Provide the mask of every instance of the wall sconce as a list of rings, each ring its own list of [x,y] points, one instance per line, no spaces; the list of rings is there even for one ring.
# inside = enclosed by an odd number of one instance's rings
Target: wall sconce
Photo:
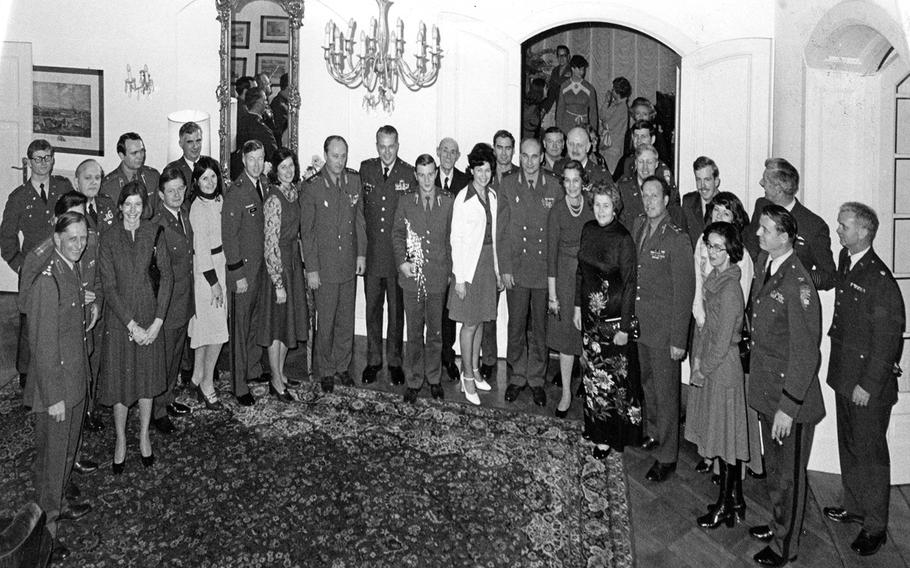
[[[155,89],[155,85],[148,70],[147,65],[143,65],[139,72],[138,80],[133,75],[131,71],[131,67],[128,63],[127,68],[127,77],[125,81],[125,91],[130,97],[134,91],[137,92],[137,99],[142,95],[149,96]]]

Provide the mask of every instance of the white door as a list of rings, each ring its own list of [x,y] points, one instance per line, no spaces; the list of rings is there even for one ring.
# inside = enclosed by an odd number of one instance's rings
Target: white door
[[[0,60],[0,97],[6,109],[0,121],[0,212],[5,207],[7,199],[11,192],[22,183],[22,170],[12,168],[21,168],[26,149],[32,138],[32,49],[30,43],[12,42],[3,42]],[[0,261],[0,291],[16,292],[18,288],[18,277],[5,262]]]
[[[762,163],[769,156],[771,135],[771,72],[772,42],[766,38],[748,38],[723,41],[709,45],[682,57],[678,139],[680,192],[694,191],[694,181],[690,166],[699,155],[709,156],[718,164],[722,181],[721,189],[735,193],[741,198],[746,209],[750,211],[755,199],[764,194],[758,184],[764,168]]]

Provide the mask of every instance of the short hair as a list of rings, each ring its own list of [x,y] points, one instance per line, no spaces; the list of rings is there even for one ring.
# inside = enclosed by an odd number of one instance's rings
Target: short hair
[[[515,146],[515,139],[513,135],[509,131],[504,129],[500,129],[494,134],[493,139],[493,145],[495,145],[497,139],[502,138],[508,138],[513,146]]]
[[[192,121],[190,121],[183,124],[180,128],[178,133],[178,137],[181,138],[185,135],[192,134],[198,131],[201,133],[201,129],[200,125]]]
[[[235,85],[235,89],[238,95],[249,89],[255,83],[255,79],[250,76],[242,76],[236,80]]]
[[[189,186],[185,175],[182,169],[179,165],[168,165],[161,173],[158,182],[158,191],[164,191],[165,184],[171,181],[178,180],[178,179],[184,182],[184,187]]]
[[[244,97],[244,106],[249,110],[254,104],[261,99],[267,99],[266,95],[262,89],[257,88],[255,89],[248,89]]]
[[[54,225],[54,232],[57,234],[63,234],[71,226],[79,223],[87,225],[86,219],[84,215],[78,212],[65,211],[57,217],[57,219]]]
[[[210,169],[215,173],[217,180],[215,191],[211,195],[212,199],[223,194],[223,180],[220,163],[212,157],[206,156],[200,156],[198,160],[196,161],[192,175],[192,188],[191,199],[195,199],[201,195],[204,195],[199,187],[199,180],[206,171]]]
[[[556,54],[558,55],[560,51],[564,51],[567,55],[570,53],[569,47],[565,45],[561,44],[557,46],[556,50]]]
[[[562,136],[564,142],[566,138],[566,133],[561,130],[558,126],[551,126],[546,128],[543,134],[544,139],[547,135],[557,133]]]
[[[713,211],[715,206],[719,206],[724,208],[731,212],[733,219],[732,223],[737,227],[740,232],[746,229],[750,222],[749,217],[741,201],[733,192],[722,191],[717,193],[707,205],[706,208],[705,221],[708,222],[712,217]]]
[[[344,144],[346,150],[348,149],[348,145],[346,141],[342,136],[338,135],[330,135],[325,139],[323,147],[325,153],[327,153],[328,149],[332,142],[338,141]]]
[[[598,196],[606,196],[611,200],[613,207],[615,216],[618,217],[623,208],[623,203],[621,194],[617,188],[613,185],[604,180],[599,180],[594,183],[591,189],[591,199],[590,203],[593,205],[594,198]]]
[[[798,234],[798,227],[797,222],[790,212],[783,207],[775,204],[768,204],[763,207],[761,215],[769,217],[775,224],[776,230],[781,233],[786,233],[792,245]]]
[[[719,170],[714,160],[708,157],[704,156],[700,156],[693,162],[693,171],[696,172],[702,169],[709,167],[712,169],[712,173],[714,178],[719,177]]]
[[[241,152],[244,156],[255,151],[260,150],[266,151],[263,143],[256,139],[252,139],[247,141],[243,144]]]
[[[397,142],[398,141],[399,135],[397,129],[393,126],[387,124],[382,126],[377,130],[376,135],[376,139],[378,143],[380,136],[394,136]]]
[[[47,140],[43,139],[35,139],[28,145],[27,150],[27,158],[32,159],[35,152],[40,151],[44,151],[49,152],[50,156],[54,154],[54,148]]]
[[[86,159],[81,162],[77,167],[75,171],[75,177],[78,178],[81,174],[89,165],[93,164],[97,165],[100,171],[102,177],[104,177],[104,171],[100,164],[97,160],[91,159]]]
[[[88,199],[85,195],[77,191],[73,190],[65,193],[59,197],[54,207],[54,216],[59,217],[65,213],[71,208],[86,204]]]
[[[585,57],[577,54],[572,56],[569,62],[569,68],[580,68],[587,69],[589,65]]]
[[[294,176],[291,183],[297,183],[300,179],[300,167],[297,154],[288,148],[286,147],[280,147],[272,155],[271,160],[272,168],[268,176],[270,181],[275,184],[279,183],[277,175],[278,175],[278,166],[288,158],[292,158],[294,166]]]
[[[138,133],[132,132],[126,132],[119,137],[116,146],[116,150],[118,154],[126,154],[125,148],[125,144],[127,140],[138,141],[142,141],[142,139]]]
[[[615,94],[624,99],[629,97],[631,95],[632,89],[631,85],[628,79],[621,76],[614,79],[612,83],[612,87]]]
[[[630,110],[637,106],[644,106],[648,107],[650,111],[655,110],[651,102],[648,98],[644,97],[636,97],[630,105]]]
[[[646,152],[653,153],[655,157],[659,159],[659,153],[655,147],[651,143],[647,144],[643,144],[637,147],[634,152],[634,156],[636,159]]]
[[[139,180],[135,180],[127,183],[122,188],[116,204],[118,211],[118,217],[122,219],[122,211],[119,210],[125,202],[127,198],[137,195],[141,198],[143,213],[142,217],[145,219],[148,207],[147,187]]]
[[[642,182],[642,189],[648,182],[658,182],[660,185],[662,190],[665,197],[670,197],[670,188],[668,184],[662,176],[652,175],[645,178]]]
[[[537,146],[539,150],[543,150],[543,146],[541,140],[533,136],[522,138],[519,148],[529,141],[534,142]]]
[[[286,89],[289,85],[289,75],[288,73],[284,73],[280,76],[279,81],[279,88],[283,90],[284,89]]]
[[[707,246],[709,235],[714,234],[721,236],[725,241],[725,248],[730,259],[731,263],[735,264],[742,260],[744,252],[743,240],[740,231],[734,224],[720,221],[711,223],[704,229],[702,237],[703,241]]]
[[[429,154],[424,153],[418,156],[415,162],[415,168],[421,166],[432,165],[436,168],[436,163],[434,158]]]
[[[853,215],[858,224],[867,230],[869,234],[869,243],[873,241],[877,233],[879,226],[879,220],[874,209],[860,202],[846,202],[840,206],[839,213],[849,213]]]
[[[570,159],[564,164],[563,169],[563,173],[567,170],[574,170],[579,172],[582,180],[583,185],[587,185],[589,183],[589,179],[584,167],[579,160]]]
[[[493,173],[495,176],[496,164],[496,160],[492,146],[486,143],[480,142],[473,147],[467,158],[470,169],[481,166],[486,163],[490,166]]]
[[[656,129],[653,123],[649,120],[637,120],[632,123],[630,129],[633,133],[636,130],[647,129],[652,136],[655,135]]]
[[[797,169],[785,159],[781,158],[768,158],[764,164],[765,168],[768,172],[768,179],[785,193],[792,196],[797,193],[799,186],[799,174]]]

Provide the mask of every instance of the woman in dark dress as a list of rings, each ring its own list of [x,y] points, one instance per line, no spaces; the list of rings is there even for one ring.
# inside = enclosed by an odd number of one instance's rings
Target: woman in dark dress
[[[298,342],[307,342],[308,326],[305,279],[299,243],[301,212],[299,202],[299,190],[300,170],[296,154],[282,146],[272,157],[271,184],[264,205],[264,236],[265,262],[269,278],[269,285],[261,287],[260,304],[263,308],[263,324],[258,331],[258,344],[268,348],[268,354],[272,377],[270,385],[270,393],[283,402],[290,402],[294,400],[286,390],[287,386],[295,386],[300,383],[285,376],[285,361],[289,349],[297,348]]]
[[[582,340],[580,331],[573,324],[577,259],[582,228],[589,221],[595,219],[590,205],[586,203],[583,194],[583,187],[588,183],[581,163],[571,159],[564,167],[563,183],[566,194],[564,201],[557,203],[551,210],[548,217],[548,301],[547,346],[559,353],[562,395],[555,412],[556,416],[562,418],[566,416],[571,403],[571,379],[575,357],[582,355]]]
[[[621,452],[625,445],[636,443],[640,437],[641,405],[640,385],[635,365],[629,364],[636,359],[633,340],[633,322],[636,287],[636,254],[633,238],[617,218],[622,204],[620,194],[615,188],[599,183],[593,189],[593,208],[595,220],[584,224],[580,240],[574,308],[574,324],[583,334],[585,368],[583,377],[586,395],[584,413],[586,434],[595,444],[594,457],[600,459],[607,456],[611,447]]]
[[[166,390],[164,345],[158,338],[170,299],[173,279],[166,246],[157,245],[159,225],[144,219],[143,212],[147,207],[145,186],[139,181],[127,183],[122,189],[117,204],[119,221],[102,235],[100,247],[100,269],[105,301],[103,319],[105,323],[100,370],[100,403],[113,407],[116,441],[112,470],[116,474],[122,473],[126,454],[125,430],[129,407],[138,401],[140,412],[139,446],[143,464],[148,467],[155,463],[149,436],[152,399]],[[154,253],[160,277],[156,296],[149,268]]]

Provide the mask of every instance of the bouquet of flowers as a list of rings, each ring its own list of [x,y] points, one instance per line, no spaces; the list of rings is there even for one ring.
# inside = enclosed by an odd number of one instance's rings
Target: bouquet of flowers
[[[418,288],[418,302],[426,296],[426,284],[423,269],[425,261],[422,239],[417,233],[412,230],[409,220],[405,219],[405,223],[407,232],[406,243],[406,261],[414,265],[414,276],[417,282]]]

